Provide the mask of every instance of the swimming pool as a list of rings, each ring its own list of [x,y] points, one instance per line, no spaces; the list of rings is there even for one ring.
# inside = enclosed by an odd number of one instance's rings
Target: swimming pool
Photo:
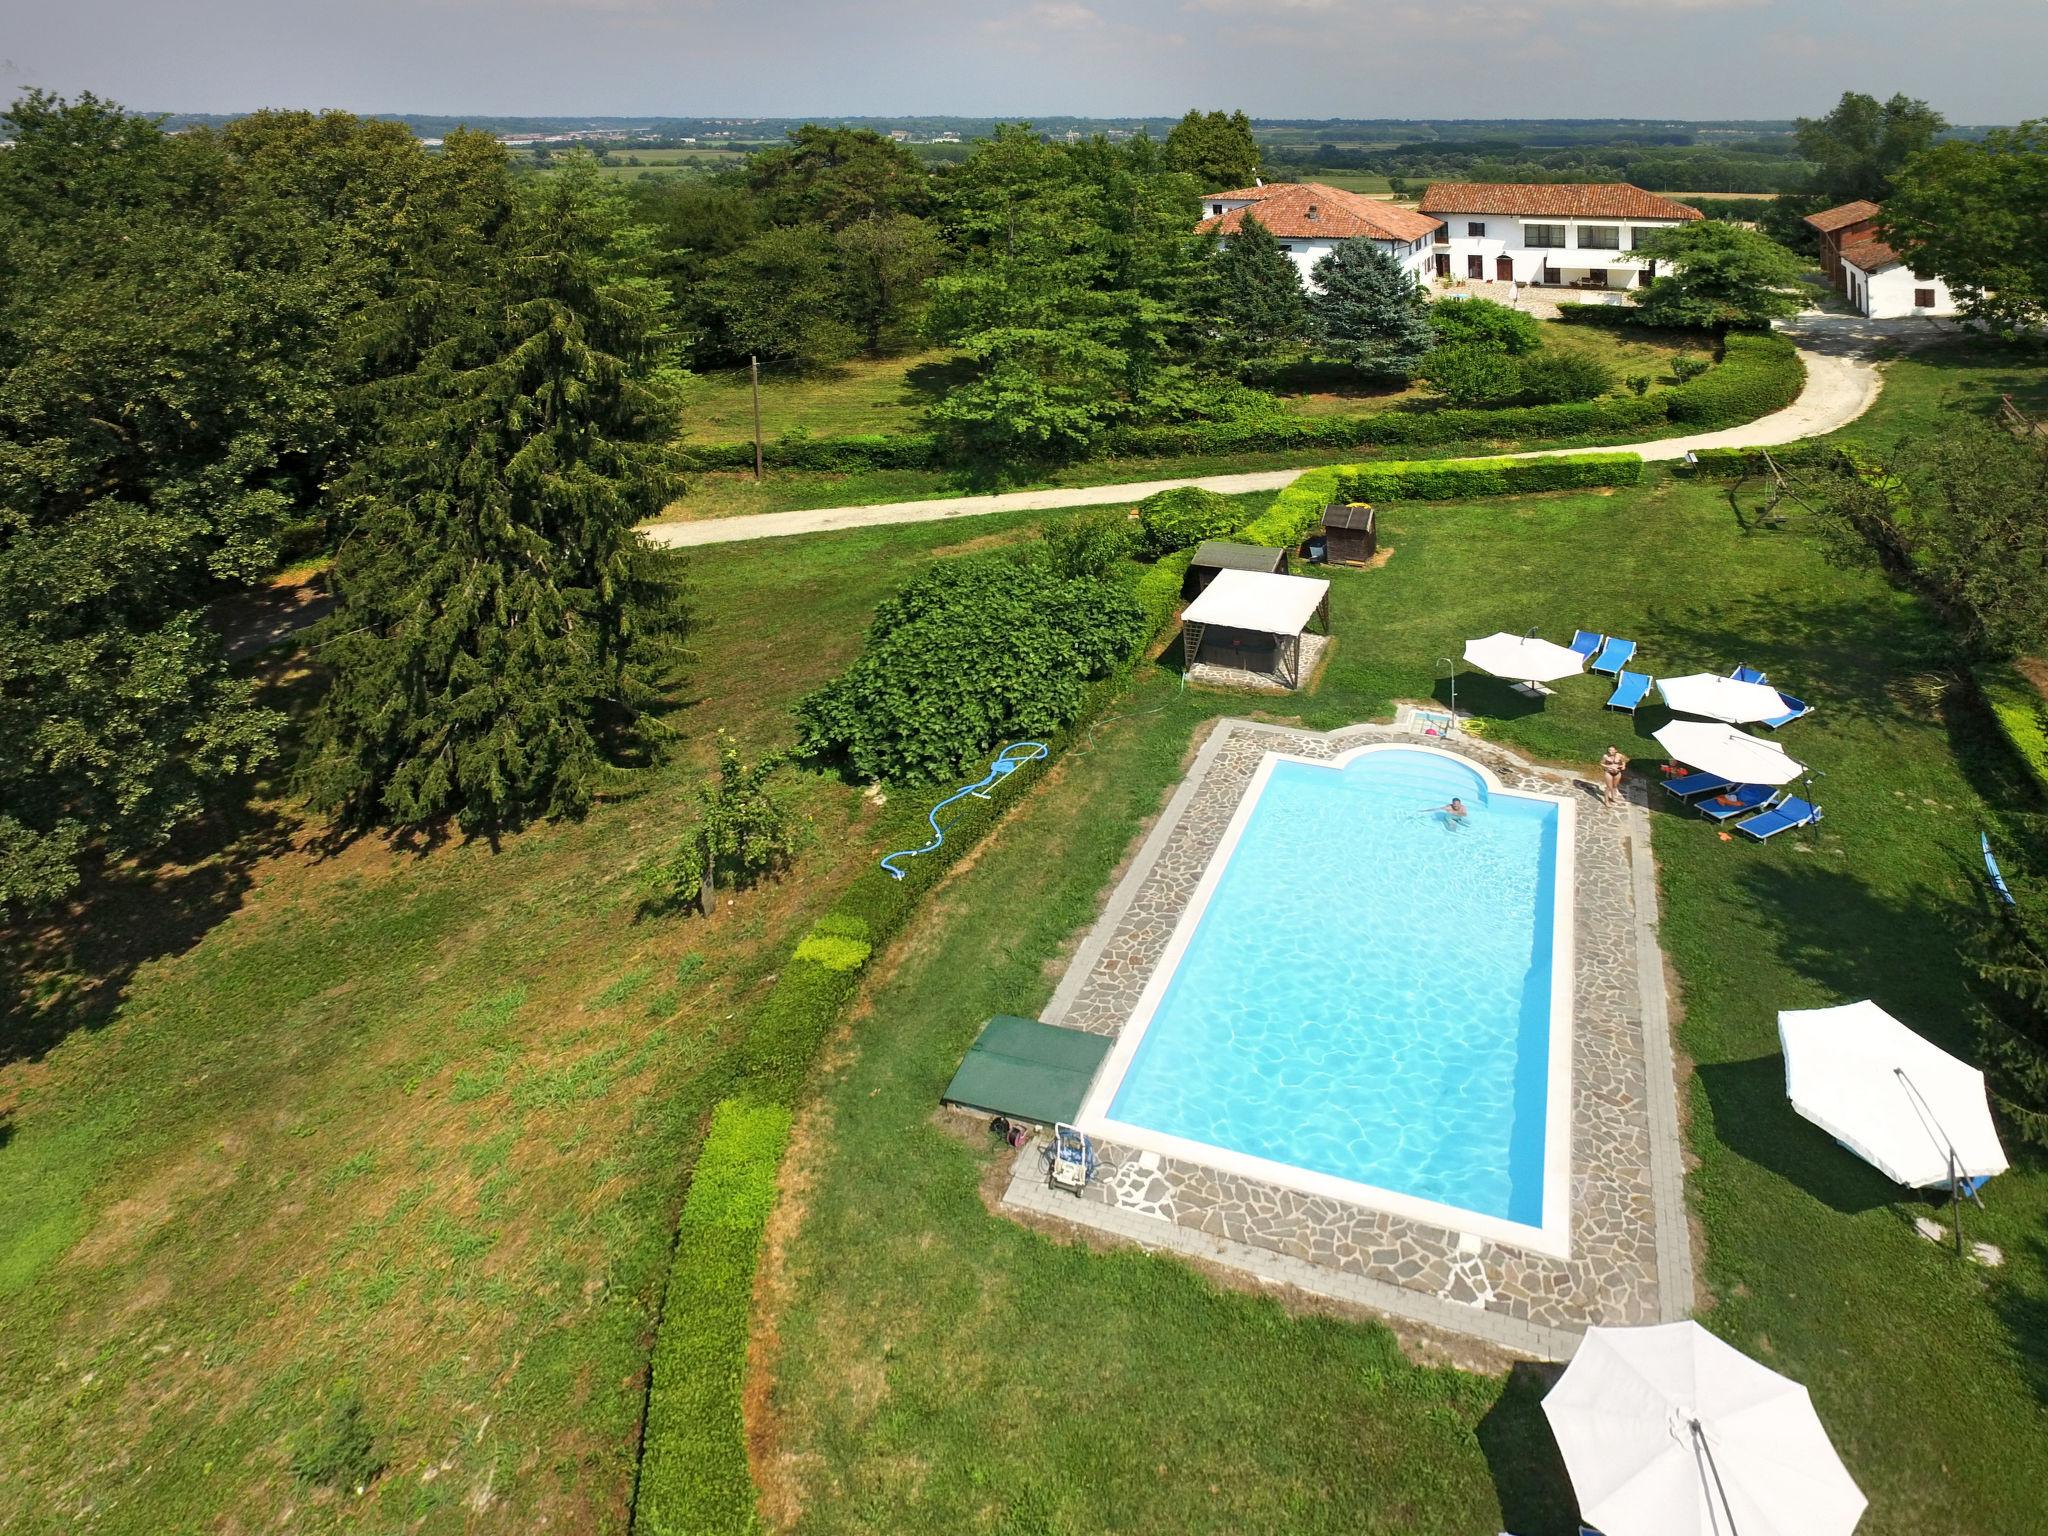
[[[1574,806],[1564,799],[1508,789],[1482,767],[1441,749],[1367,746],[1330,761],[1266,755],[1082,1109],[1081,1126],[1108,1139],[1562,1256],[1568,1251],[1569,1104]],[[1457,796],[1470,810],[1462,821],[1432,810]]]

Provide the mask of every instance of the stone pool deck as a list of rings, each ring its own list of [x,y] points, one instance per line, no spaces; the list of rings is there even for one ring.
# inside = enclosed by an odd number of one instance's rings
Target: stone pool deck
[[[1628,805],[1605,808],[1595,785],[1461,734],[1426,743],[1480,762],[1509,787],[1577,799],[1570,1248],[1567,1259],[1114,1143],[1099,1144],[1104,1173],[1081,1198],[1046,1187],[1040,1140],[1019,1152],[1001,1201],[1015,1210],[1246,1271],[1257,1278],[1479,1340],[1531,1358],[1568,1359],[1587,1325],[1673,1321],[1688,1315],[1694,1286],[1682,1190],[1682,1154],[1646,814],[1637,791]],[[1372,742],[1421,744],[1418,728],[1366,725],[1326,734],[1232,718],[1215,723],[1191,770],[1067,970],[1043,1016],[1050,1023],[1113,1036],[1123,1030],[1263,757],[1270,752],[1325,759]]]

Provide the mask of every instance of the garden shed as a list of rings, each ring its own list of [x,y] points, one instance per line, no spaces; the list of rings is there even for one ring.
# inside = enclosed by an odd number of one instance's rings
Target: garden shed
[[[1234,570],[1286,574],[1288,553],[1286,549],[1244,545],[1218,540],[1207,540],[1199,545],[1191,559],[1182,589],[1182,596],[1189,598],[1199,596],[1222,570]]]
[[[1303,679],[1304,635],[1314,625],[1327,634],[1329,582],[1323,580],[1268,572],[1227,569],[1218,571],[1203,592],[1183,613],[1184,669],[1191,674],[1214,670],[1227,678],[1289,689],[1299,688]]]
[[[1376,553],[1376,532],[1373,506],[1365,503],[1333,503],[1325,507],[1323,518],[1324,560],[1329,563],[1364,565],[1370,563]]]

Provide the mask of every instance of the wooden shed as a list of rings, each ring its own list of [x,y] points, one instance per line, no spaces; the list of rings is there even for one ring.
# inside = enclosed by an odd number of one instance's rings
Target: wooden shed
[[[1198,597],[1223,569],[1287,575],[1288,551],[1284,549],[1242,545],[1218,540],[1203,541],[1196,549],[1183,582],[1182,595],[1188,598]]]
[[[1369,564],[1376,552],[1376,536],[1373,506],[1365,503],[1334,503],[1326,506],[1322,523],[1326,563]]]

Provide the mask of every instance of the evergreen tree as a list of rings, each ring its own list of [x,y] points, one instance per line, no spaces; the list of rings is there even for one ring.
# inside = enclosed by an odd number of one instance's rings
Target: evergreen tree
[[[318,653],[334,677],[315,718],[307,784],[315,801],[350,822],[420,826],[452,815],[468,830],[494,831],[535,815],[575,813],[588,806],[618,751],[647,744],[644,713],[670,683],[683,619],[671,559],[654,551],[635,527],[666,499],[674,401],[657,376],[666,345],[664,289],[643,275],[645,250],[586,160],[532,187],[502,241],[499,272],[475,302],[445,307],[441,335],[384,406],[382,442],[349,483],[360,507],[333,572],[338,608],[320,632]]]
[[[2048,923],[2041,898],[2044,892],[2033,851],[2048,841],[2048,818],[2028,815],[2016,818],[2004,871],[2019,900],[2014,907],[1995,905],[1965,948],[1965,959],[1979,982],[1977,1024],[1986,1068],[1999,1109],[2024,1141],[2048,1147]]]
[[[1297,267],[1268,229],[1248,211],[1215,259],[1213,274],[1213,312],[1222,349],[1237,362],[1250,361],[1300,346],[1311,330],[1308,304]]]
[[[1367,239],[1355,238],[1341,242],[1315,266],[1313,276],[1320,288],[1308,301],[1321,347],[1368,373],[1405,377],[1414,373],[1435,340],[1428,318],[1429,304],[1418,281],[1395,258]]]

